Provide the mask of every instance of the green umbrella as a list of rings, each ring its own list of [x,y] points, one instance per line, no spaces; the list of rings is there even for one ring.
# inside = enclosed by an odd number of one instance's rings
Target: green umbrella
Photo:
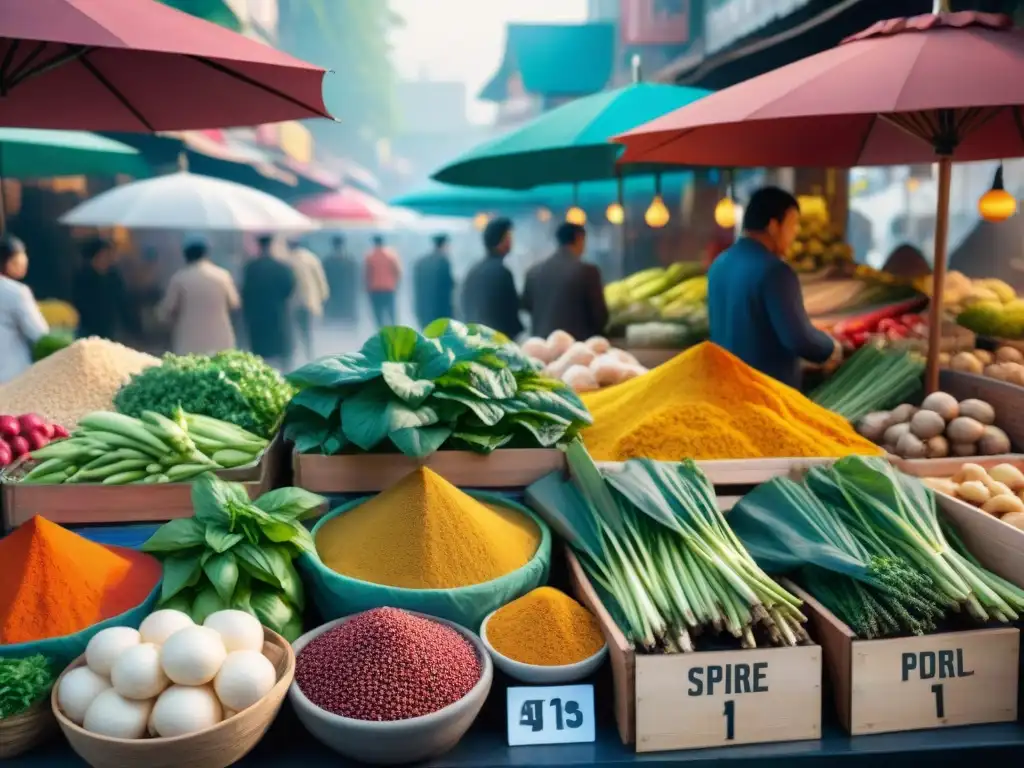
[[[122,143],[89,132],[29,129],[0,128],[0,178],[41,178],[65,175],[104,175],[127,174],[138,177],[149,176],[149,169],[136,150]],[[4,230],[4,209],[1,183],[0,186],[0,235]]]
[[[709,94],[707,90],[669,85],[635,83],[628,86],[578,99],[548,112],[503,136],[480,145],[435,173],[432,178],[445,183],[473,187],[483,186],[507,189],[529,189],[539,185],[609,179],[620,173],[627,175],[664,171],[662,166],[634,166],[617,169],[615,163],[623,148],[607,141],[612,137],[691,103]]]
[[[502,210],[518,210],[543,206],[548,203],[539,196],[531,193],[497,189],[460,187],[429,181],[426,185],[413,191],[391,199],[388,205],[406,208],[428,215],[472,216],[478,213]]]
[[[243,26],[240,19],[225,0],[159,0],[164,4],[196,17],[201,18],[229,29],[236,32],[243,32]]]

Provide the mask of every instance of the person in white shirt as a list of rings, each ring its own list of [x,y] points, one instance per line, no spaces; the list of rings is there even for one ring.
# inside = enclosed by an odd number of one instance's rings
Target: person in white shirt
[[[184,250],[186,266],[172,276],[163,300],[156,310],[161,321],[170,324],[172,329],[172,349],[177,354],[211,354],[236,347],[236,342],[231,313],[240,308],[240,299],[234,281],[228,271],[212,263],[208,257],[208,244],[204,238],[193,238],[186,243]]]
[[[28,257],[23,242],[14,236],[8,235],[0,238],[0,385],[18,376],[32,364],[32,348],[37,341],[49,332],[49,328],[35,300],[31,289],[22,282],[28,270]]]
[[[295,274],[296,280],[296,288],[292,296],[293,308],[296,323],[307,360],[315,360],[314,345],[314,324],[322,317],[324,305],[328,299],[330,292],[324,268],[319,257],[303,245],[300,240],[295,239],[288,241],[288,261]]]

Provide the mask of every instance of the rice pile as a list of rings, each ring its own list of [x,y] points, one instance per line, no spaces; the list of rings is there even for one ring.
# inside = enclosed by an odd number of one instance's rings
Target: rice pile
[[[117,343],[97,337],[82,339],[36,363],[21,375],[0,387],[0,413],[7,414],[35,413],[70,430],[75,428],[79,419],[94,411],[113,410],[113,398],[122,385],[129,381],[130,377],[149,367],[161,364],[159,359]]]

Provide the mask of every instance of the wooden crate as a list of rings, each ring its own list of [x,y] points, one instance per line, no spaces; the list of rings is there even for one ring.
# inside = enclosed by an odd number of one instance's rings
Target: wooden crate
[[[826,669],[832,682],[836,708],[842,725],[852,736],[975,724],[1016,721],[1017,699],[1020,631],[1012,627],[943,633],[914,637],[860,641],[846,625],[813,598],[797,588],[791,587],[804,601],[813,634],[823,646]]]
[[[996,425],[1006,432],[1014,449],[1024,451],[1024,388],[1017,385],[984,376],[950,370],[941,370],[940,375],[940,389],[961,400],[968,399],[979,399],[989,403],[995,409]]]
[[[821,735],[821,686],[822,650],[819,646],[704,652],[668,655],[636,654],[610,615],[575,557],[567,552],[570,576],[575,596],[597,616],[609,648],[614,685],[614,709],[620,737],[625,744],[635,743],[637,753],[769,742],[818,739]],[[711,677],[732,675],[742,668],[754,690],[726,694],[724,681],[709,689]]]
[[[486,456],[466,451],[439,451],[423,459],[417,459],[398,454],[371,454],[328,456],[293,453],[293,480],[295,485],[317,493],[364,493],[377,492],[388,488],[419,467],[428,467],[456,486],[479,488],[511,488],[524,487],[547,474],[565,469],[564,453],[557,449],[503,449]]]
[[[59,524],[72,525],[101,523],[114,524],[165,522],[172,519],[192,517],[191,483],[171,483],[156,485],[135,484],[116,486],[97,484],[41,485],[14,482],[0,484],[0,506],[4,531],[14,528],[39,515]],[[255,467],[226,470],[217,473],[224,479],[242,483],[252,499],[277,486],[279,454],[282,449],[281,441],[275,437]]]

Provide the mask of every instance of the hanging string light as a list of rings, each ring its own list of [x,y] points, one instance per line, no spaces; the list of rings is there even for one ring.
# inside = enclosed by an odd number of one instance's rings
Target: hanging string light
[[[734,199],[733,180],[733,175],[731,171],[727,171],[727,194],[716,205],[714,213],[714,218],[717,225],[724,229],[731,229],[735,228],[738,218],[738,207]]]
[[[573,203],[566,213],[565,220],[569,223],[581,226],[585,225],[587,220],[586,213],[578,204],[578,185],[573,185]]]
[[[538,220],[543,223],[549,222],[552,217],[551,211],[546,207],[542,207],[537,210],[536,216]]]
[[[474,216],[473,223],[474,228],[478,231],[483,231],[489,222],[490,218],[487,213],[480,212]]]
[[[1007,220],[1017,212],[1017,202],[1014,196],[1005,190],[1003,178],[1003,164],[1000,163],[995,175],[992,188],[979,198],[978,207],[979,213],[985,221],[995,223]]]
[[[661,174],[655,175],[655,194],[650,205],[646,211],[644,216],[646,224],[652,228],[662,228],[667,225],[671,217],[670,212],[662,197],[661,188]]]
[[[625,213],[623,203],[623,180],[621,176],[617,176],[617,197],[616,201],[609,205],[606,210],[606,217],[609,223],[616,226],[622,225],[625,219]]]

